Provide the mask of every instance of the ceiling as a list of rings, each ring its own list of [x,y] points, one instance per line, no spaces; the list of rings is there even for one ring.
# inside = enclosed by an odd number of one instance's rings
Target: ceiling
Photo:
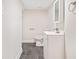
[[[54,1],[52,0],[22,0],[23,5],[24,9],[47,9],[51,3],[51,1]]]

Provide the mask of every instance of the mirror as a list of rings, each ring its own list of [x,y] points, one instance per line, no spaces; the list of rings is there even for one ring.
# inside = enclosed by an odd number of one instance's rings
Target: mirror
[[[59,0],[55,0],[53,4],[53,10],[54,22],[59,22],[59,11],[60,13],[59,8],[60,8],[59,5]]]
[[[59,21],[59,1],[57,0],[55,4],[55,21]]]
[[[55,27],[55,31],[56,29],[63,30],[64,30],[64,13],[65,15],[64,10],[65,6],[64,5],[64,0],[55,0],[53,3],[53,20]]]

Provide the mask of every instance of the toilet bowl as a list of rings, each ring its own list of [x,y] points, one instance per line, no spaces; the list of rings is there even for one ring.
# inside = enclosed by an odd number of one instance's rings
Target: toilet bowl
[[[39,34],[35,36],[34,39],[36,43],[36,46],[43,46],[43,35],[41,34]]]

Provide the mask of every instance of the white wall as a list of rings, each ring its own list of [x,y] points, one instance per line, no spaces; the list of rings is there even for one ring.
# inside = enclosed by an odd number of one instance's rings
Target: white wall
[[[68,6],[70,2],[74,1],[76,0],[65,0],[65,35],[66,49],[66,59],[76,59],[76,39],[75,35],[76,37],[75,30],[76,32],[75,28],[76,30],[76,25],[75,27],[76,23],[75,25],[76,21],[76,15],[71,12],[68,11]]]
[[[3,59],[19,59],[19,58],[21,51],[21,47],[22,33],[22,8],[19,0],[2,0],[3,2],[2,1],[3,5],[3,11],[2,9],[3,13],[2,15],[3,17],[3,21],[2,19],[3,23],[3,35],[2,33],[3,36],[3,40],[2,38],[3,42]]]
[[[55,26],[54,28],[54,24],[53,21],[54,23],[53,14],[53,4],[49,6],[51,7],[48,8],[48,15],[50,22],[50,26],[51,30],[54,30]]]
[[[50,20],[48,18],[48,11],[46,10],[24,10],[23,15],[23,41],[29,40],[32,41],[35,36],[41,33],[45,30],[49,30],[51,28],[50,25]],[[31,30],[32,29],[34,30]]]

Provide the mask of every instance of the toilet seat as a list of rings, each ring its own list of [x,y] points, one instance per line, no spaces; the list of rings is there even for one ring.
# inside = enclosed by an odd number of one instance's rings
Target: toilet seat
[[[34,39],[36,43],[36,46],[43,46],[43,35],[41,34],[39,34],[35,36]]]

